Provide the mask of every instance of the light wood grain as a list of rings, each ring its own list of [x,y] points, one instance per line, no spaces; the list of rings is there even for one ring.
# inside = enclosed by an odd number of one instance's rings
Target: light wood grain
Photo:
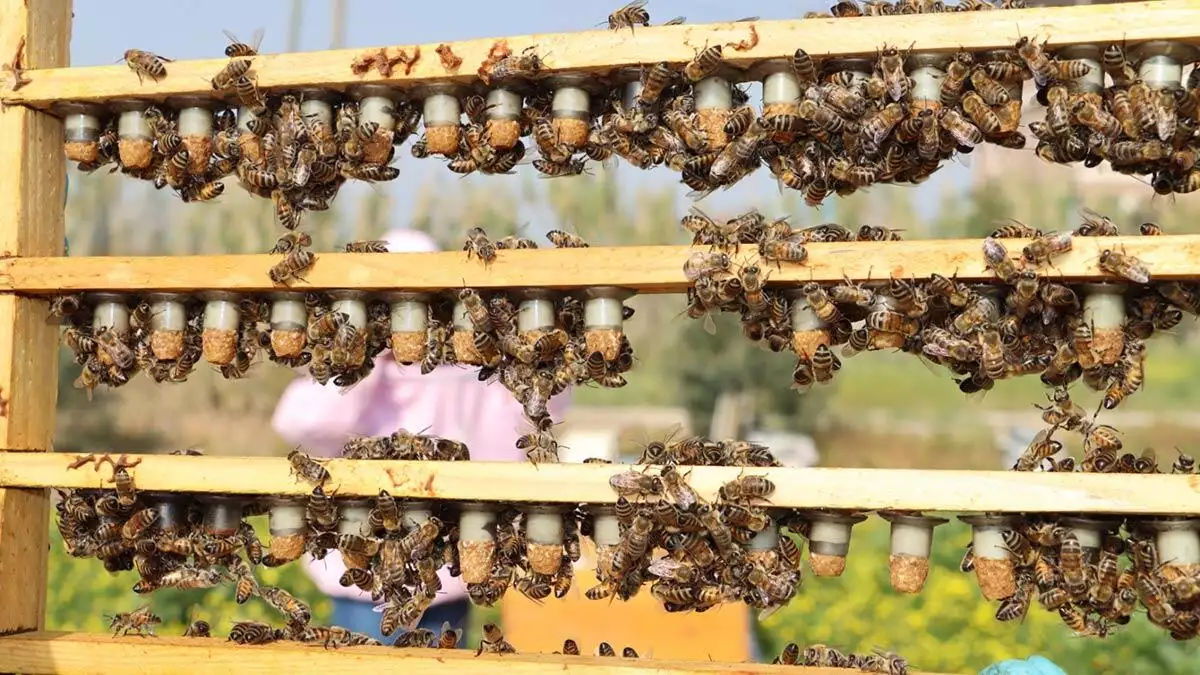
[[[683,293],[688,285],[682,266],[691,254],[708,249],[683,246],[628,246],[571,249],[503,250],[489,266],[458,252],[366,254],[321,253],[305,280],[292,284],[297,289],[399,289],[435,291],[470,287],[484,289],[535,287],[571,290],[605,285],[626,287],[642,293]],[[0,260],[0,289],[36,294],[89,290],[128,291],[187,291],[206,289],[254,291],[278,290],[266,273],[281,257],[265,255],[222,255],[216,256],[36,258]],[[758,259],[751,245],[732,256],[735,266],[757,262],[768,272],[768,285],[820,282],[886,280],[890,277],[923,279],[936,272],[965,282],[996,281],[994,275],[984,267],[980,239],[810,244],[805,264],[775,264]],[[1155,280],[1200,279],[1200,234],[1153,237],[1075,238],[1074,250],[1040,269],[1045,275],[1069,281],[1111,281],[1116,279],[1098,268],[1098,257],[1105,248],[1120,251],[1145,261]],[[1028,240],[1004,240],[1011,255],[1017,257]]]
[[[556,675],[563,672],[584,675],[682,675],[701,674],[746,675],[790,674],[797,675],[847,675],[846,669],[718,663],[670,660],[606,658],[587,656],[561,656],[548,654],[474,655],[474,650],[397,649],[386,647],[361,647],[332,650],[289,643],[260,646],[236,646],[217,638],[111,638],[106,635],[40,632],[0,638],[0,671],[26,673],[55,673],[59,675],[140,675],[253,673],[257,675],[311,673],[327,675],[361,675],[374,672],[401,672],[411,675],[475,675],[485,672],[503,672],[509,675]],[[911,670],[912,675],[930,675]]]
[[[884,43],[926,51],[982,50],[1011,46],[1022,36],[1050,37],[1052,47],[1083,43],[1138,42],[1154,39],[1195,41],[1200,34],[1200,5],[1194,0],[1167,0],[1124,4],[845,19],[815,19],[655,27],[620,31],[594,30],[583,32],[503,37],[513,54],[531,46],[547,59],[544,73],[599,72],[660,61],[682,64],[707,45],[739,43],[750,38],[751,25],[758,34],[758,45],[746,51],[724,50],[732,65],[744,68],[766,59],[788,57],[800,46],[816,57],[873,55]],[[477,83],[476,72],[498,39],[490,38],[448,43],[463,63],[455,72],[447,71],[435,52],[440,43],[420,44],[420,58],[407,73],[402,65],[386,78],[374,72],[360,77],[351,72],[350,63],[370,49],[264,55],[254,59],[260,87],[277,90],[309,85],[337,89],[364,82],[412,85],[434,82]],[[142,82],[124,65],[48,70],[29,73],[32,82],[18,91],[0,91],[0,101],[43,107],[57,100],[97,101],[121,97],[159,100],[171,95],[211,94],[209,79],[228,63],[225,58],[168,63],[168,76],[159,82]],[[225,43],[221,35],[212,35],[213,54],[219,54]],[[412,54],[416,45],[390,47]],[[604,12],[597,8],[596,21],[602,20]]]
[[[986,471],[811,468],[745,469],[746,474],[765,475],[777,485],[770,502],[778,507],[856,509],[904,509],[967,512],[1012,512],[1170,514],[1200,514],[1200,475],[1136,475]],[[382,487],[396,497],[515,502],[612,503],[616,497],[608,482],[613,473],[646,468],[630,465],[469,462],[409,462],[330,459],[325,465],[333,476],[327,486],[342,496],[375,496]],[[313,487],[296,481],[285,458],[145,455],[128,455],[143,462],[131,471],[140,489],[178,492],[304,495]],[[109,487],[110,468],[67,470],[75,455],[63,453],[0,453],[0,487],[51,487],[92,488]],[[693,467],[688,481],[704,499],[715,499],[719,486],[743,473],[739,467]]]
[[[43,112],[0,105],[0,164],[5,174],[0,183],[0,206],[5,216],[0,224],[0,256],[46,256],[62,254],[64,230],[63,205],[65,174],[61,123]],[[0,296],[0,447],[15,450],[44,450],[49,449],[54,427],[57,377],[57,333],[45,324],[45,301],[4,294]],[[35,630],[43,626],[47,574],[49,497],[46,490],[0,489],[0,633]],[[0,0],[0,61],[25,68],[41,69],[65,66],[69,61],[71,6],[70,0]],[[5,87],[16,86],[18,72],[4,73]]]

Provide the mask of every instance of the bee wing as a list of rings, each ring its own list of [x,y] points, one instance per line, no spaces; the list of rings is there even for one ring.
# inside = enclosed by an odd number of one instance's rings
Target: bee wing
[[[683,25],[686,21],[686,17],[682,16],[677,16],[661,24],[662,26],[679,25]]]
[[[260,27],[255,30],[251,38],[249,45],[257,51],[261,44],[265,34],[265,27]]]
[[[620,11],[624,11],[643,8],[648,2],[648,0],[632,0],[622,7]]]

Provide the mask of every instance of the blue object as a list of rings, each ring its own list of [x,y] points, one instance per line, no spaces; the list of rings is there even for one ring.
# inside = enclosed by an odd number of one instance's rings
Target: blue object
[[[389,637],[384,637],[380,631],[381,614],[373,610],[376,603],[345,598],[332,598],[333,606],[332,624],[371,636],[386,645],[390,645],[399,637],[399,633]],[[417,627],[432,630],[435,635],[440,634],[443,622],[449,622],[453,629],[464,630],[470,610],[470,602],[466,598],[458,601],[435,605],[427,610],[422,617]]]
[[[1033,656],[1026,659],[1010,659],[993,664],[980,671],[979,675],[1067,675],[1065,671],[1047,659],[1041,656]]]

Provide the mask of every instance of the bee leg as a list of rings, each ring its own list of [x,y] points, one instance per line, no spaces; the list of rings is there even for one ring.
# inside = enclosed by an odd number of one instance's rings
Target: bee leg
[[[112,467],[115,472],[116,466],[113,459],[110,454],[106,453],[100,457],[93,460],[94,464],[94,471],[99,472],[101,464],[108,463]]]
[[[119,468],[126,468],[124,469],[132,468],[140,464],[144,459],[140,457],[135,460],[131,461],[126,454],[121,454],[114,465],[112,462],[111,457],[109,458],[110,464],[112,464],[114,471]]]

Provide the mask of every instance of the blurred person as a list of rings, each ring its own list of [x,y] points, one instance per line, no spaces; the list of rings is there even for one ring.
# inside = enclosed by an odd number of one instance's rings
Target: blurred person
[[[378,356],[372,373],[344,393],[331,384],[321,386],[305,374],[291,383],[282,395],[271,424],[282,437],[315,457],[339,457],[344,443],[353,436],[386,436],[400,429],[444,437],[466,443],[473,461],[525,461],[525,453],[515,447],[517,438],[530,426],[514,396],[498,383],[479,382],[475,369],[444,366],[422,376],[419,364],[400,367],[387,350]],[[333,550],[321,561],[306,557],[305,570],[323,593],[332,598],[334,608],[331,623],[372,636],[389,644],[399,635],[384,637],[379,630],[380,619],[369,594],[354,587],[342,587],[338,581],[346,568],[339,552]],[[464,630],[471,606],[461,578],[451,577],[445,567],[438,572],[442,588],[417,626],[439,632],[445,621],[454,629]],[[390,252],[433,252],[440,249],[431,237],[416,230],[395,230],[384,236]],[[569,401],[569,390],[552,399],[548,407],[553,418],[560,421]]]

